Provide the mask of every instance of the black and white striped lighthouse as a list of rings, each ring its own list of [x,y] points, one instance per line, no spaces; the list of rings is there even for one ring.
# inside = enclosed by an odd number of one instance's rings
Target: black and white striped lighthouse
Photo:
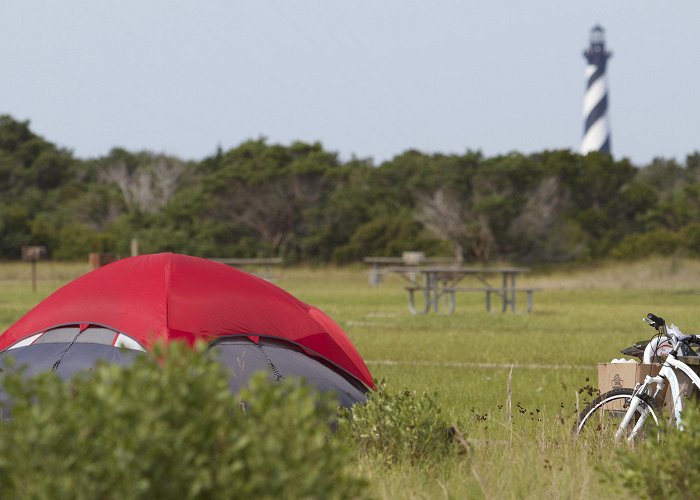
[[[581,146],[581,155],[593,151],[611,153],[611,137],[608,113],[608,94],[606,78],[606,62],[612,54],[605,51],[605,40],[603,28],[599,24],[591,30],[590,47],[583,53],[588,63],[585,72],[587,83],[583,104],[584,131]]]

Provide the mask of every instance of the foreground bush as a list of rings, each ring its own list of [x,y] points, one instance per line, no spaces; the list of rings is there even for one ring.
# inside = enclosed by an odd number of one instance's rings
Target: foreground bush
[[[381,382],[376,390],[369,395],[367,403],[363,405],[356,405],[350,410],[344,410],[340,420],[341,435],[347,437],[355,446],[360,454],[377,458],[388,464],[402,462],[417,463],[444,457],[455,450],[449,431],[449,424],[442,414],[433,394],[429,393],[418,394],[407,390],[397,393],[387,391],[385,384]]]
[[[700,455],[700,411],[696,406],[690,405],[683,412],[684,431],[678,431],[671,423],[662,435],[660,441],[648,438],[639,449],[622,448],[619,453],[623,470],[624,482],[631,492],[642,497],[674,499],[694,499],[698,497],[700,486],[700,470],[697,466],[697,459]]]
[[[1,498],[356,498],[362,496],[364,483],[348,474],[349,452],[338,439],[332,439],[329,421],[333,404],[322,401],[299,383],[270,384],[263,375],[252,380],[248,390],[233,398],[220,365],[210,361],[202,350],[196,352],[175,343],[159,351],[157,364],[152,356],[142,356],[129,368],[103,364],[91,374],[64,384],[50,373],[25,382],[17,375],[4,375],[3,390],[11,396],[11,419],[0,422],[0,494]]]

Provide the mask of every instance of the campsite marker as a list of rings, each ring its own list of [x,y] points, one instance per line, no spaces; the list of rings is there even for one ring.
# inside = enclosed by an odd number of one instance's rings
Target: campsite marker
[[[31,263],[32,269],[32,291],[36,293],[37,285],[37,263],[41,258],[46,256],[46,246],[22,246],[22,259]]]

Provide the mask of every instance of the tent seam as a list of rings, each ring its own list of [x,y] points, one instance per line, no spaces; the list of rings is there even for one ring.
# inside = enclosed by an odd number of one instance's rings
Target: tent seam
[[[165,293],[164,297],[165,305],[165,315],[166,335],[169,339],[170,329],[171,331],[169,312],[169,298],[171,278],[172,274],[172,270],[174,262],[174,256],[171,252],[169,255],[168,265],[166,266],[165,285]]]

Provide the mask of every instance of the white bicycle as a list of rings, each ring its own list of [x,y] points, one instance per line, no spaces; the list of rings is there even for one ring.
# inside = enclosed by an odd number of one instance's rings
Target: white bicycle
[[[644,320],[658,332],[644,348],[643,362],[648,363],[658,360],[660,356],[666,355],[658,374],[646,376],[644,382],[633,388],[620,388],[604,393],[593,400],[580,414],[575,431],[577,435],[592,434],[612,435],[617,440],[624,439],[631,441],[642,437],[652,429],[657,430],[661,417],[664,389],[667,385],[671,392],[672,420],[678,429],[682,430],[681,415],[683,407],[683,396],[678,378],[677,371],[684,373],[696,388],[700,390],[700,379],[690,366],[678,359],[678,355],[697,355],[690,348],[691,343],[700,345],[700,337],[693,335],[684,335],[675,325],[667,326],[665,320],[650,313]]]

